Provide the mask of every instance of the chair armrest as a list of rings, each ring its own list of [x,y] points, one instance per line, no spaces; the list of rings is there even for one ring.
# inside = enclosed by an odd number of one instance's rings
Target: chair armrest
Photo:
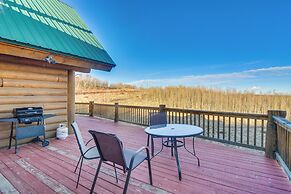
[[[148,148],[143,146],[144,147],[142,147],[135,152],[131,158],[129,168],[132,169],[133,164],[134,160],[138,154],[144,150],[146,151],[147,157],[149,161],[150,159],[149,149]]]
[[[92,138],[84,145],[86,146],[94,139]]]

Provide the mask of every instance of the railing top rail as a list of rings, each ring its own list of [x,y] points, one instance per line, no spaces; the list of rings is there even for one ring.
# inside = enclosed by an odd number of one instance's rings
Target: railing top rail
[[[253,119],[258,119],[267,120],[269,115],[265,114],[245,113],[229,112],[215,111],[197,110],[190,109],[172,108],[167,108],[166,106],[165,111],[169,111],[186,113],[201,114],[218,116],[233,117],[237,117]],[[118,107],[123,108],[137,108],[142,109],[159,110],[159,107],[146,106],[142,106],[124,105],[120,105],[119,103]],[[94,105],[105,106],[112,107],[116,106],[114,104],[110,104],[94,103]],[[76,104],[90,104],[88,103],[76,102]]]
[[[289,132],[291,132],[291,122],[288,120],[284,118],[277,116],[273,116],[273,120],[274,119],[276,124],[284,128]]]
[[[75,102],[75,104],[85,104],[89,105],[89,103],[83,102]]]
[[[166,111],[173,111],[187,113],[201,114],[210,115],[224,116],[229,117],[227,116],[234,117],[238,117],[254,119],[258,119],[267,120],[268,116],[267,114],[263,114],[245,113],[228,112],[214,111],[196,110],[191,109],[187,109],[171,108],[165,108]]]
[[[116,105],[112,104],[104,104],[98,103],[94,103],[94,105],[105,106],[114,107]]]
[[[133,108],[146,109],[159,110],[159,107],[144,106],[139,106],[125,105],[117,105],[120,107],[129,108]]]

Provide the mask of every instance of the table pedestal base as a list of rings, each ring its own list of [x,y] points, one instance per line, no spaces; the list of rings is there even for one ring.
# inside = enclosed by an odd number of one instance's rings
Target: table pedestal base
[[[179,140],[176,139],[178,138],[174,138],[170,137],[172,138],[167,138],[169,139],[165,141],[164,142],[162,138],[162,147],[160,151],[155,154],[154,154],[152,149],[152,158],[158,155],[162,151],[164,147],[168,147],[171,148],[171,155],[175,157],[177,165],[178,171],[179,180],[181,181],[182,178],[181,169],[178,152],[178,148],[180,147],[184,147],[186,151],[192,155],[196,158],[198,162],[198,166],[200,166],[200,160],[196,154],[195,149],[195,143],[194,138],[193,136],[192,146],[193,152],[191,152],[188,148],[187,150],[185,138],[183,138],[183,141]],[[152,141],[152,147],[153,145],[153,139]]]

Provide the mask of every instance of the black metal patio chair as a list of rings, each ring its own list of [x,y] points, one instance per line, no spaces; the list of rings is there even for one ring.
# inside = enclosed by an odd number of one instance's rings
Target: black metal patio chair
[[[149,124],[150,128],[156,128],[165,127],[167,124],[167,116],[166,112],[159,112],[155,113],[150,113],[149,118]],[[147,142],[147,146],[149,146],[151,139],[151,153],[153,157],[154,155],[154,138],[161,138],[162,145],[163,147],[164,140],[165,139],[157,136],[148,135]],[[168,145],[169,141],[169,137],[166,142]]]
[[[96,182],[102,163],[104,163],[114,167],[116,179],[117,182],[118,180],[116,171],[116,167],[126,173],[127,171],[127,175],[124,188],[123,190],[123,194],[127,192],[130,176],[132,171],[144,161],[147,160],[148,164],[149,176],[150,183],[152,186],[152,177],[150,159],[149,150],[145,147],[141,147],[139,150],[135,151],[129,149],[125,149],[122,143],[116,135],[89,130],[89,132],[93,137],[97,147],[100,154],[100,159],[94,180],[91,189],[90,193],[93,193]],[[146,151],[146,154],[141,152]]]
[[[77,169],[80,163],[80,165],[76,188],[78,188],[79,182],[80,177],[82,168],[83,160],[84,159],[89,160],[101,158],[100,157],[97,147],[95,145],[91,147],[89,147],[87,146],[89,142],[90,142],[94,139],[93,138],[89,140],[86,144],[84,142],[78,126],[76,122],[75,122],[71,124],[71,125],[74,131],[74,133],[76,137],[81,155],[75,168],[74,172],[76,172]]]

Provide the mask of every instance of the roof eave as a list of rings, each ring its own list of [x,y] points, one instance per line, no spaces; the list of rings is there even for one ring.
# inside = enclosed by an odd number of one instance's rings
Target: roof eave
[[[83,68],[99,70],[104,71],[111,71],[113,67],[117,65],[89,59],[70,54],[66,53],[64,53],[52,50],[41,47],[37,47],[32,45],[10,40],[0,38],[0,54],[10,55],[13,56],[27,58],[31,58],[31,59],[43,61],[43,59],[49,55],[53,55],[54,59],[56,60],[57,64],[63,64],[67,66],[73,66]]]

